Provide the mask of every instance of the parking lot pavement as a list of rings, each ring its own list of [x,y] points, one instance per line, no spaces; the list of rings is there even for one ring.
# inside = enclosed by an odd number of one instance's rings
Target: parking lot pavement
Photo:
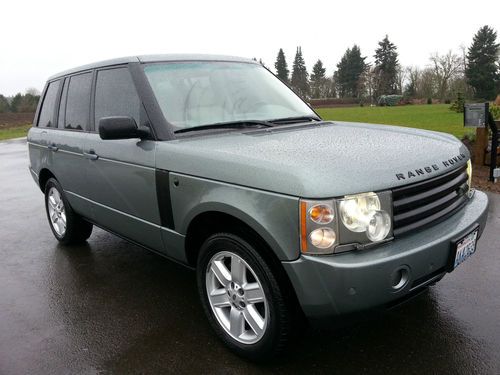
[[[402,306],[366,321],[333,331],[307,331],[283,358],[266,365],[258,365],[243,361],[226,350],[211,331],[198,301],[194,273],[101,230],[95,230],[87,245],[75,248],[59,246],[51,234],[45,215],[42,195],[28,173],[27,148],[23,140],[0,143],[0,314],[0,374],[137,373],[175,372],[180,373],[285,373],[310,372],[338,373],[499,374],[500,368],[500,195],[489,195],[491,204],[488,223],[475,255],[430,290]]]

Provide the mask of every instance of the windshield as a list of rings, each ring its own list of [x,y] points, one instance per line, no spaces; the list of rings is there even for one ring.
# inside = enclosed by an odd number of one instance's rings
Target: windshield
[[[315,113],[296,95],[284,84],[259,64],[235,62],[196,62],[157,63],[145,66],[144,70],[164,115],[168,122],[174,125],[177,130],[218,123],[247,120],[269,120],[292,117],[312,116],[316,117]]]

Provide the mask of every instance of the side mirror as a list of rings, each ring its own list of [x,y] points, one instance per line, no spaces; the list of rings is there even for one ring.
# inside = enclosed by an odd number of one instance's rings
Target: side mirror
[[[100,138],[104,140],[129,139],[136,138],[146,138],[150,136],[149,128],[142,126],[138,127],[135,121],[132,117],[122,116],[112,116],[100,118],[98,127]]]

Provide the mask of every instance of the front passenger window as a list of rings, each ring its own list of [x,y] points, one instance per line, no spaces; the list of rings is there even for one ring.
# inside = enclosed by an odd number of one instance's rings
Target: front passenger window
[[[127,68],[117,68],[98,71],[95,92],[95,117],[96,131],[98,126],[99,121],[102,117],[115,116],[128,116],[134,118],[137,124],[140,125],[140,101],[130,74]]]

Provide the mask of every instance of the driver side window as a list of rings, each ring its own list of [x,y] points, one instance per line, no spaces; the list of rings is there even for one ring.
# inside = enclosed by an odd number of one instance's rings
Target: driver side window
[[[97,77],[95,93],[95,130],[98,130],[99,121],[102,117],[115,116],[128,116],[134,118],[138,126],[140,123],[140,113],[141,103],[130,74],[127,67],[103,70],[97,71]]]

